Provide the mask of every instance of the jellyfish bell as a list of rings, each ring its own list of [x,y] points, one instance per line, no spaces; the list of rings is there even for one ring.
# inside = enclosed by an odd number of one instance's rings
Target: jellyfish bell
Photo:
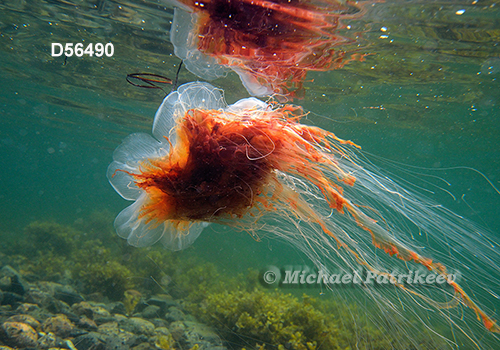
[[[352,18],[362,16],[363,8],[355,2],[334,0],[316,1],[309,0],[301,1],[239,0],[235,1],[221,0],[195,1],[191,0],[175,0],[176,7],[171,32],[171,41],[174,46],[175,54],[184,61],[188,70],[203,79],[212,80],[226,75],[229,70],[236,72],[249,93],[254,96],[264,96],[279,94],[294,97],[301,97],[303,93],[303,83],[309,70],[323,71],[342,67],[346,62],[352,59],[363,60],[362,56],[355,58],[339,47],[353,41],[335,33],[341,27],[340,18]]]
[[[478,348],[487,348],[472,325],[474,321],[493,334],[500,330],[492,315],[476,301],[497,295],[500,254],[494,240],[482,229],[428,199],[401,186],[364,159],[358,146],[322,129],[299,123],[304,114],[301,108],[293,105],[267,104],[255,98],[247,98],[227,106],[221,91],[207,83],[196,82],[183,85],[166,97],[155,116],[152,136],[145,134],[132,134],[114,151],[113,160],[108,169],[108,179],[121,197],[135,202],[116,216],[115,227],[119,235],[134,246],[143,247],[160,242],[173,251],[183,249],[191,245],[209,223],[223,224],[247,231],[257,239],[265,235],[286,240],[306,254],[326,276],[337,268],[354,271],[361,267],[371,279],[361,283],[363,292],[370,298],[381,315],[376,322],[386,324],[388,315],[402,319],[411,325],[409,314],[425,323],[429,335],[437,333],[429,316],[439,316],[454,332],[446,340],[451,348],[459,343],[454,336],[457,330],[463,333],[468,341]],[[440,285],[421,285],[423,280],[416,272],[419,268],[444,282]],[[390,281],[390,286],[380,289],[373,285],[372,280]],[[344,294],[347,303],[357,302],[355,293],[349,291]],[[461,279],[449,277],[457,271],[461,273]]]
[[[181,250],[193,243],[208,223],[201,221],[196,222],[183,220],[183,215],[168,214],[158,211],[159,217],[153,218],[143,213],[152,200],[160,196],[158,188],[153,186],[140,187],[137,178],[147,169],[153,166],[152,161],[168,158],[172,152],[171,148],[172,142],[176,143],[176,135],[169,136],[176,123],[176,119],[182,117],[187,111],[188,106],[196,105],[207,109],[218,108],[222,99],[221,93],[206,84],[198,83],[195,90],[190,84],[184,85],[167,96],[156,113],[153,125],[153,136],[142,133],[136,133],[129,135],[113,153],[113,162],[108,166],[107,176],[114,189],[126,200],[136,201],[120,213],[115,220],[114,225],[119,236],[126,239],[129,244],[138,247],[144,247],[160,242],[167,248],[174,250]],[[163,174],[154,174],[160,177]]]

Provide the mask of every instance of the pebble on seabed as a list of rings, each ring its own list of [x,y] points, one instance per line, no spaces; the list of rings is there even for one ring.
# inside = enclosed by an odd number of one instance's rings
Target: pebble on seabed
[[[23,314],[17,314],[19,315],[14,315],[10,317],[5,321],[10,322],[19,322],[27,324],[37,331],[39,331],[41,326],[40,322],[33,317],[29,315]]]
[[[226,350],[218,336],[209,328],[204,325],[189,320],[191,316],[185,312],[179,300],[174,300],[171,296],[161,295],[154,295],[142,301],[141,308],[137,308],[133,316],[127,316],[123,302],[103,302],[81,301],[76,297],[69,298],[65,295],[61,297],[63,291],[76,295],[72,287],[53,282],[27,282],[24,277],[11,267],[0,265],[0,279],[6,276],[12,281],[18,283],[15,287],[5,279],[4,284],[0,286],[0,350],[24,349],[29,348],[59,350],[124,350],[128,349],[135,350],[170,349],[174,348],[208,350]]]
[[[20,348],[27,347],[37,347],[38,333],[29,325],[25,323],[17,322],[3,322],[1,329],[0,340],[11,346]]]
[[[73,323],[69,320],[67,316],[63,315],[58,315],[56,316],[47,318],[43,324],[43,330],[46,332],[51,332],[63,338],[67,338],[75,327]]]

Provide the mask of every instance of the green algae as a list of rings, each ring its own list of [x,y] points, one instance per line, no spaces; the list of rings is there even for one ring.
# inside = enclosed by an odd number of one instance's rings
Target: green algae
[[[175,349],[175,343],[176,343],[171,334],[167,334],[169,335],[162,335],[158,336],[156,343],[155,341],[155,346],[160,349],[164,350],[168,350]]]
[[[67,257],[76,247],[76,238],[80,233],[76,231],[71,227],[52,222],[37,222],[30,223],[24,230],[24,234],[27,244],[23,246],[23,251],[29,254],[34,254],[41,251],[47,251],[59,254]]]
[[[238,349],[312,350],[321,349],[337,350],[366,349],[378,350],[393,349],[437,349],[443,347],[443,342],[420,334],[409,335],[401,331],[404,327],[400,320],[387,321],[387,325],[375,324],[369,320],[367,310],[362,310],[354,305],[347,305],[332,298],[320,300],[304,294],[301,299],[277,290],[270,292],[255,287],[253,291],[237,290],[227,290],[223,292],[208,293],[200,307],[193,304],[187,307],[193,314],[222,333],[227,340],[233,344],[239,344]]]
[[[260,348],[273,349],[312,350],[319,348],[332,349],[349,349],[354,347],[351,340],[354,335],[347,330],[340,315],[328,315],[319,311],[316,300],[306,295],[299,299],[289,294],[283,294],[278,291],[268,292],[256,289],[252,292],[240,291],[231,291],[209,294],[200,310],[193,308],[192,312],[206,322],[217,328],[235,330],[225,335],[234,342],[241,341],[242,337],[247,341],[252,340],[256,348]],[[358,348],[384,349],[391,348],[389,338],[373,330],[364,328],[363,342],[357,344]]]
[[[124,304],[127,315],[132,315],[132,313],[136,306],[143,297],[141,293],[135,290],[128,290],[124,292],[124,296],[123,303]]]
[[[74,265],[74,276],[78,278],[83,286],[84,292],[88,294],[93,293],[101,293],[113,300],[119,300],[122,298],[125,291],[134,287],[135,285],[132,279],[133,274],[128,268],[116,261],[110,260],[105,260],[102,256],[98,261],[86,262],[81,261]]]

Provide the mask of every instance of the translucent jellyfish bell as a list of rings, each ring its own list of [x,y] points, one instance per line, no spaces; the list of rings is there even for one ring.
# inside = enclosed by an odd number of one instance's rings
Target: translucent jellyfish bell
[[[222,94],[222,90],[217,89],[208,83],[200,82],[195,82],[182,85],[177,90],[172,92],[166,97],[156,113],[153,124],[153,135],[159,140],[164,140],[165,136],[171,136],[175,138],[175,135],[169,135],[176,124],[176,120],[183,117],[188,110],[193,108],[212,109],[224,108],[226,104]],[[171,139],[172,144],[176,139]]]
[[[143,133],[135,133],[128,136],[114,152],[113,161],[108,167],[107,176],[114,189],[126,200],[134,200],[135,202],[120,213],[117,217],[114,224],[119,236],[126,239],[129,244],[138,247],[143,247],[152,245],[159,241],[166,247],[172,250],[181,250],[192,244],[208,224],[204,222],[188,222],[181,220],[166,220],[162,222],[157,220],[152,220],[141,215],[141,211],[148,202],[148,192],[138,187],[134,176],[140,175],[145,167],[151,166],[151,162],[169,158],[171,143],[175,148],[176,140],[175,134],[170,137],[171,130],[175,127],[178,119],[183,117],[189,109],[194,108],[217,109],[225,107],[225,103],[221,91],[206,83],[196,82],[183,85],[176,91],[171,93],[166,97],[155,115],[152,132],[154,137]]]

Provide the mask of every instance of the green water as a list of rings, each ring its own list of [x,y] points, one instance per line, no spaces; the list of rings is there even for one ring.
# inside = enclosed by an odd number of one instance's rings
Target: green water
[[[94,212],[109,211],[111,219],[128,204],[110,186],[105,175],[114,150],[125,136],[133,132],[149,132],[155,112],[165,95],[162,91],[140,89],[127,84],[125,77],[127,73],[144,72],[160,74],[173,78],[179,64],[169,40],[169,29],[173,14],[172,6],[160,1],[102,1],[0,1],[0,165],[0,235],[12,239],[21,234],[26,225],[36,220],[51,220],[66,224],[81,222]],[[500,196],[485,178],[500,189],[500,86],[500,4],[495,1],[388,1],[364,5],[367,11],[362,18],[346,22],[352,27],[343,34],[357,33],[361,52],[367,55],[363,62],[353,62],[334,72],[309,72],[305,98],[294,102],[311,111],[305,122],[333,132],[360,145],[377,164],[423,187],[429,179],[429,196],[469,219],[487,228],[498,238],[500,234]],[[191,249],[193,254],[209,259],[227,273],[241,272],[249,268],[259,269],[267,265],[308,264],[307,258],[295,249],[275,240],[256,242],[245,233],[214,225],[203,233]],[[82,42],[112,42],[115,49],[113,57],[54,58],[49,55],[51,42]],[[229,103],[248,96],[236,75],[232,73],[211,83],[223,89]],[[180,71],[179,82],[184,83],[199,79],[185,70]],[[444,186],[454,197],[432,185]],[[408,169],[421,175],[407,175]]]

